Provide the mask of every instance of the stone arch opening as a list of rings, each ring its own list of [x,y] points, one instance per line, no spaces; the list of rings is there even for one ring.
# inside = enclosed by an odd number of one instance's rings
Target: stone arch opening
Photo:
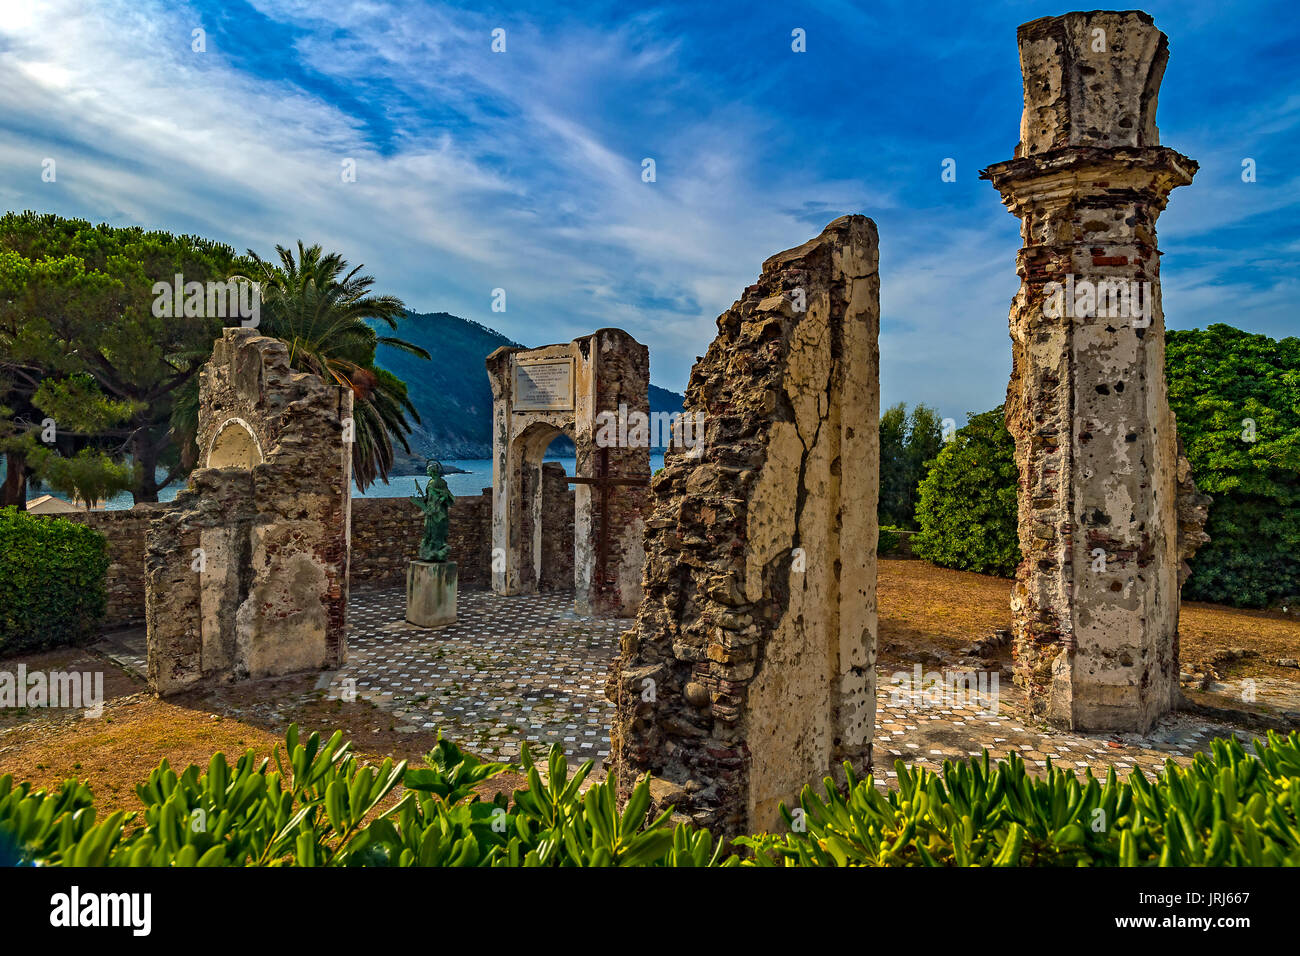
[[[209,448],[206,464],[206,468],[239,468],[248,470],[265,461],[260,442],[250,425],[241,418],[232,418],[222,424],[213,439]]]
[[[576,546],[565,554],[558,554],[554,541],[573,539],[572,532],[564,533],[575,522],[577,494],[588,491],[584,487],[572,492],[564,466],[558,462],[546,460],[546,454],[556,439],[562,436],[574,440],[574,427],[572,421],[561,425],[536,421],[516,438],[517,452],[521,465],[521,491],[516,505],[518,509],[517,526],[520,530],[520,551],[519,586],[524,591],[578,588]]]
[[[629,415],[649,416],[649,350],[620,329],[603,329],[568,343],[529,349],[504,347],[489,355],[486,363],[493,394],[493,591],[508,595],[534,592],[538,586],[536,542],[538,491],[562,481],[574,485],[574,603],[577,614],[633,617],[640,602],[645,504],[650,476],[648,444],[623,427],[614,441],[599,426],[613,416],[625,423]],[[573,440],[577,467],[573,476],[548,475],[542,460],[548,446],[561,433]]]

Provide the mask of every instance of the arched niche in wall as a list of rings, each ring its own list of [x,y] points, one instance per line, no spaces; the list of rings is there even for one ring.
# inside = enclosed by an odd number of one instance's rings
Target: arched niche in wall
[[[243,419],[233,418],[222,424],[213,439],[207,455],[206,468],[235,468],[250,469],[265,460],[260,442],[251,427]]]

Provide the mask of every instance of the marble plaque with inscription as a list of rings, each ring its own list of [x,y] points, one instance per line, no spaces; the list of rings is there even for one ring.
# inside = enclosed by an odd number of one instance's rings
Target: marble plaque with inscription
[[[574,409],[574,360],[570,358],[518,362],[515,367],[515,375],[513,408],[517,411],[563,411]]]

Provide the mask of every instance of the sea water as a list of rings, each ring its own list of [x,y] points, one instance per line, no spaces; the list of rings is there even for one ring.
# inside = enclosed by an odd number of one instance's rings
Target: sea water
[[[445,465],[456,467],[464,472],[444,475],[448,486],[454,496],[476,496],[492,485],[492,461],[488,459],[446,460]],[[354,497],[408,497],[416,494],[416,481],[422,488],[428,478],[422,475],[390,476],[388,484],[378,480],[362,493],[354,484]],[[110,499],[106,505],[106,510],[120,510],[132,508],[133,503],[132,495],[124,492]],[[184,486],[184,482],[177,482],[159,492],[159,501],[172,501]],[[576,459],[571,457],[550,459],[562,465],[568,475],[575,475]],[[664,456],[662,452],[650,454],[651,473],[663,466]],[[29,493],[29,497],[52,492],[34,491]]]

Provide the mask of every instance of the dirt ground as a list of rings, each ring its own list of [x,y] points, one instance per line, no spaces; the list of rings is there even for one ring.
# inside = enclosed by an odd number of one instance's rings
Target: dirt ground
[[[22,663],[31,671],[103,671],[105,704],[100,719],[85,719],[79,711],[0,709],[0,772],[50,788],[70,776],[88,780],[103,811],[140,808],[135,788],[164,757],[178,770],[191,763],[206,766],[213,752],[222,751],[232,760],[247,749],[268,757],[290,723],[297,722],[304,732],[343,730],[362,758],[376,763],[389,756],[418,764],[437,739],[433,732],[398,733],[391,715],[363,701],[347,705],[325,701],[316,687],[316,675],[256,682],[159,700],[150,695],[142,681],[86,648],[2,659],[0,670],[14,671]],[[879,570],[880,661],[946,661],[966,654],[973,643],[1010,624],[1007,580],[936,568],[923,562],[884,559]],[[1270,662],[1300,658],[1300,622],[1277,613],[1239,610],[1190,602],[1182,607],[1181,630],[1184,670],[1202,668],[1207,689],[1184,688],[1189,698],[1221,705],[1235,703],[1228,682],[1249,678],[1293,688],[1300,697],[1300,670]],[[506,773],[484,786],[485,795],[523,785],[520,777]],[[1006,663],[1010,650],[1003,648],[996,653]]]
[[[1182,603],[1179,624],[1181,671],[1193,680],[1184,681],[1184,693],[1190,702],[1267,714],[1300,710],[1300,620],[1277,611],[1257,611],[1196,602]],[[878,577],[879,645],[881,661],[940,662],[960,656],[971,644],[997,630],[1010,628],[1010,580],[939,568],[921,561],[881,558]],[[1245,704],[1240,698],[1241,681],[1254,680],[1276,703]],[[1010,664],[1010,647],[1003,647],[993,659]]]

